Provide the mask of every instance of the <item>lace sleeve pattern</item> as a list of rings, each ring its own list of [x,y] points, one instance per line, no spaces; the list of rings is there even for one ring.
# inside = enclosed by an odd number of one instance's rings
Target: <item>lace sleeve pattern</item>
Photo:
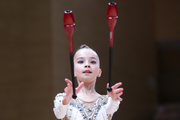
[[[55,115],[58,119],[61,119],[65,117],[66,113],[67,110],[69,105],[64,105],[62,104],[63,96],[65,93],[61,93],[57,94],[54,100],[54,106],[53,110]]]

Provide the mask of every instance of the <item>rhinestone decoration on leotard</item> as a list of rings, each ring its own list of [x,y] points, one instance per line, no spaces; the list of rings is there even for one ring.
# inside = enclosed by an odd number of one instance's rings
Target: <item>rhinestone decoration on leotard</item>
[[[94,103],[93,102],[91,106],[86,105],[86,104],[79,99],[77,98],[73,100],[70,102],[70,106],[77,108],[80,112],[83,117],[84,120],[95,120],[97,115],[98,115],[98,113],[101,108],[101,106],[103,106],[107,104],[108,97],[107,95],[104,95],[100,96]]]

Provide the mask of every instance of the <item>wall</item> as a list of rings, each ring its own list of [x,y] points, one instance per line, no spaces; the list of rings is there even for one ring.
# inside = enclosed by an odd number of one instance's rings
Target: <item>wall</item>
[[[159,96],[158,100],[160,104],[171,104],[178,103],[180,102],[180,98],[178,94],[180,92],[180,88],[178,87],[180,76],[180,68],[179,70],[180,62],[179,63],[180,55],[180,27],[180,18],[179,13],[180,15],[180,11],[179,4],[180,6],[180,1],[176,0],[168,1],[170,0],[156,0],[155,3],[155,26],[156,24],[155,31],[156,35],[155,38],[157,42],[158,54],[158,92]]]
[[[82,44],[86,44],[93,48],[98,53],[101,60],[101,66],[103,73],[101,78],[97,80],[97,91],[102,94],[106,94],[106,84],[108,81],[108,64],[109,32],[106,19],[107,0],[101,1],[78,1],[68,0],[64,1],[60,0],[54,0],[50,1],[46,0],[40,1],[25,1],[19,0],[17,1],[1,1],[0,6],[2,17],[0,20],[1,42],[0,46],[1,50],[1,82],[0,86],[1,90],[1,119],[6,120],[12,119],[15,120],[37,120],[41,119],[45,120],[56,119],[52,112],[54,96],[59,92],[63,92],[65,85],[64,78],[68,78],[71,79],[70,72],[69,56],[67,35],[66,34],[63,27],[63,11],[69,9],[73,10],[76,25],[73,37],[74,43],[74,52]],[[113,84],[122,80],[124,89],[123,101],[120,106],[118,112],[114,114],[113,120],[119,120],[120,118],[124,120],[132,120],[136,119],[143,120],[148,119],[156,106],[157,102],[156,80],[157,76],[155,37],[154,28],[154,2],[150,0],[126,1],[116,1],[118,6],[119,17],[115,28],[114,39],[114,45],[112,79]]]
[[[180,1],[176,0],[156,0],[155,3],[155,27],[156,25],[155,30],[156,34],[155,39],[156,37],[157,42],[174,41],[179,40],[180,36],[179,32],[180,30],[180,23],[179,25],[180,18],[179,13],[180,15],[180,11],[179,4],[180,6]]]
[[[113,66],[112,83],[114,84],[120,81],[123,83],[124,93],[123,98],[124,100],[120,106],[120,108],[116,114],[115,112],[113,119],[116,120],[122,119],[125,120],[135,120],[137,119],[142,120],[149,119],[155,109],[157,102],[156,81],[157,77],[156,60],[156,45],[154,29],[154,2],[149,0],[147,1],[140,0],[136,1],[117,1],[119,16],[118,21],[115,27],[114,40]],[[67,77],[71,80],[70,71],[69,55],[68,46],[68,39],[63,27],[63,11],[68,9],[73,10],[75,21],[75,28],[73,36],[74,46],[74,51],[78,49],[81,44],[86,44],[94,49],[99,55],[101,61],[102,77],[97,80],[97,91],[102,94],[106,94],[106,85],[108,81],[108,74],[109,40],[109,30],[106,19],[106,12],[108,0],[103,2],[97,1],[71,1],[73,0],[65,1],[59,1],[53,0],[53,22],[53,52],[54,88],[54,97],[58,92],[62,92],[66,84],[63,79]]]
[[[0,92],[1,96],[0,109],[1,114],[0,117],[1,120],[37,120],[48,120],[52,119],[52,106],[51,102],[53,101],[51,98],[52,91],[51,84],[52,84],[51,79],[52,74],[51,67],[51,40],[50,9],[48,0],[38,1],[29,1],[18,0],[14,1],[0,1],[0,12],[1,16],[0,23],[0,41],[0,74]]]

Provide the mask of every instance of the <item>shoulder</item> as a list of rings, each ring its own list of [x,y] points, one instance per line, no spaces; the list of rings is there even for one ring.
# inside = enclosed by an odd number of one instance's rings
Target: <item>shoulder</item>
[[[107,95],[100,95],[100,97],[104,99],[108,99],[110,97]]]
[[[104,103],[105,106],[108,102],[109,103],[113,105],[119,105],[120,103],[120,101],[113,101],[111,97],[108,95],[101,95],[101,99]]]
[[[105,99],[111,98],[107,95],[100,95],[100,98]]]
[[[96,103],[97,101],[100,105],[100,102],[103,106],[107,104],[109,96],[107,95],[102,95],[97,99]]]

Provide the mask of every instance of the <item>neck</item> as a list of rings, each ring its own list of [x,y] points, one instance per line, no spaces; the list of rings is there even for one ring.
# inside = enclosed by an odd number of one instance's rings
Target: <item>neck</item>
[[[78,92],[81,94],[88,94],[86,95],[91,94],[96,94],[95,85],[95,83],[84,83],[84,84],[83,88]]]
[[[84,83],[84,85],[82,89],[78,92],[77,96],[82,100],[87,102],[91,102],[97,99],[97,98],[101,95],[97,93],[95,89],[95,82],[91,83]],[[80,83],[79,80],[78,83]]]
[[[86,94],[88,95],[91,94],[97,94],[96,90],[95,89],[96,80],[91,80],[93,81],[87,80],[82,80],[85,81],[90,81],[88,82],[84,82],[84,85],[79,92],[81,94],[87,95]],[[78,84],[79,84],[83,81],[77,79]]]

